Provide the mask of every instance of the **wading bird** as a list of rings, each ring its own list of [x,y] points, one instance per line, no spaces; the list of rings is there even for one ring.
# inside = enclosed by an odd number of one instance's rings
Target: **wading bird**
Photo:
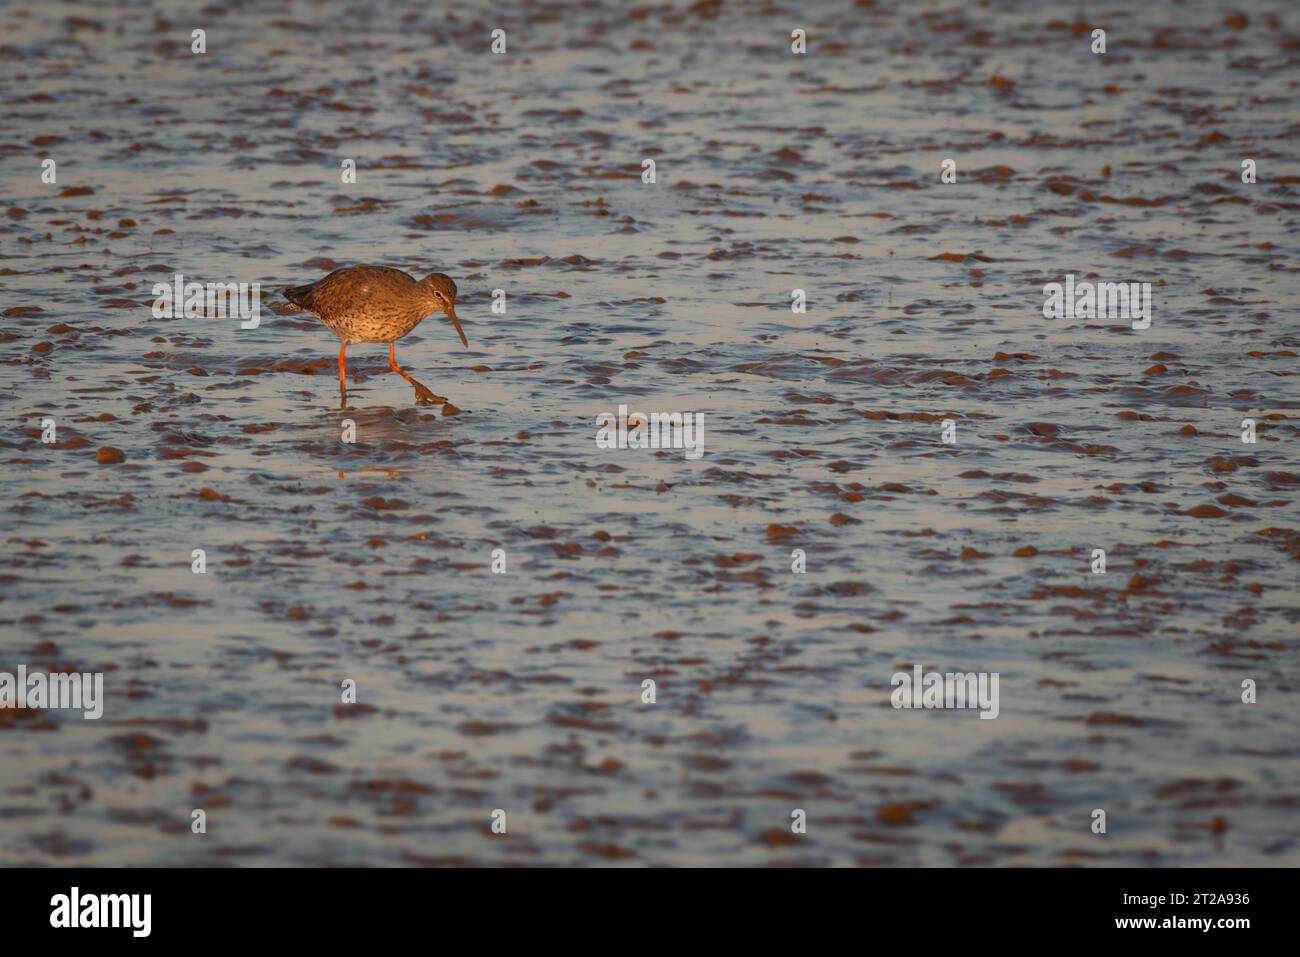
[[[314,283],[285,289],[283,294],[288,301],[314,314],[342,340],[338,356],[341,408],[347,405],[345,350],[349,343],[388,343],[390,347],[390,368],[413,385],[417,403],[446,403],[396,365],[395,341],[407,334],[427,316],[439,310],[446,313],[465,347],[468,343],[454,310],[457,291],[455,283],[445,274],[433,273],[418,281],[397,268],[360,265],[335,270]]]

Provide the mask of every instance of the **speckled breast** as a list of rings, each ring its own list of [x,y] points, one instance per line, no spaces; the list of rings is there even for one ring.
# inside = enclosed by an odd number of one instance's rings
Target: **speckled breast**
[[[392,341],[403,337],[424,319],[425,315],[408,310],[386,311],[368,309],[356,312],[319,317],[336,334],[350,342],[367,343]]]

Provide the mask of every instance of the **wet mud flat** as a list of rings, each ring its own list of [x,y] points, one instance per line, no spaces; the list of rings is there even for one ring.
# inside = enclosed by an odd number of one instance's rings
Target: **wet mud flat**
[[[1297,112],[1300,18],[1290,4],[1155,3],[1093,23],[1037,5],[931,9],[902,4],[706,4],[629,7],[603,2],[428,11],[383,4],[361,22],[342,4],[258,4],[193,12],[147,3],[0,9],[5,65],[0,116],[0,399],[4,550],[0,551],[0,670],[105,672],[105,714],[0,709],[0,862],[9,865],[1293,865],[1300,862],[1297,603]],[[396,346],[402,366],[452,404],[417,408],[381,346],[349,347],[349,409],[337,409],[337,341],[277,292],[357,261],[454,276],[469,349],[435,316]],[[914,667],[1000,674],[1000,715],[891,708],[891,675]],[[1153,322],[1043,318],[1044,286],[1065,278],[1152,283]],[[597,449],[595,419],[618,408],[703,414],[705,453]],[[178,273],[202,281],[261,283],[258,328],[227,318],[153,319],[151,288]],[[809,54],[790,54],[791,29],[808,30]],[[1089,51],[1094,25],[1109,31],[1105,56]],[[207,54],[190,54],[192,28],[207,28]],[[507,54],[488,52],[493,28],[507,30]],[[44,157],[57,160],[57,184],[40,182]],[[340,183],[342,159],[356,159],[357,183]],[[790,833],[793,809],[807,811],[807,834]],[[1241,182],[1241,159],[1257,161],[1258,182]],[[192,810],[206,810],[207,834],[191,834]]]

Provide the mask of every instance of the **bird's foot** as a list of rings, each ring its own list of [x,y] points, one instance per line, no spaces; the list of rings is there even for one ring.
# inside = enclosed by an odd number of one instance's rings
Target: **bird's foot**
[[[414,388],[416,401],[417,405],[439,405],[447,403],[447,398],[436,395],[427,388],[421,384],[412,380]]]

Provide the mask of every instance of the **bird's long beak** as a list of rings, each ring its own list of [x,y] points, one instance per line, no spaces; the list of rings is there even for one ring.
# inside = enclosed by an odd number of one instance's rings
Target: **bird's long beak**
[[[445,311],[449,317],[464,346],[468,349],[468,342],[454,310],[453,305],[446,305]]]

